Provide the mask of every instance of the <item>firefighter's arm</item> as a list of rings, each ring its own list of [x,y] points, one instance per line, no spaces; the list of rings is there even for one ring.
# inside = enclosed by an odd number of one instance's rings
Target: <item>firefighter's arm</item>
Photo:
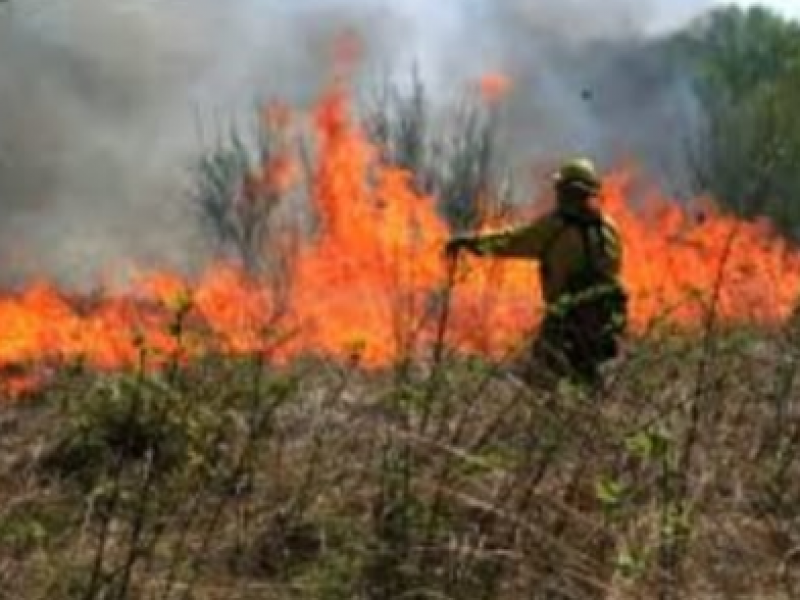
[[[542,253],[552,234],[553,229],[549,219],[544,218],[528,225],[504,231],[465,238],[463,247],[478,255],[511,258],[530,258],[535,259],[540,258]]]

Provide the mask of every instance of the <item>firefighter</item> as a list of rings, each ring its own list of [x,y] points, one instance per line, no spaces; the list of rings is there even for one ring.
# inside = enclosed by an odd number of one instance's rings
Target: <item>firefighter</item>
[[[601,187],[601,181],[591,160],[583,157],[565,162],[554,176],[556,199],[555,209],[531,223],[506,231],[492,234],[455,237],[447,243],[446,253],[453,257],[462,249],[479,256],[536,259],[539,264],[545,310],[538,338],[534,343],[525,370],[526,378],[537,380],[546,373],[551,381],[566,377],[575,382],[593,386],[599,382],[600,366],[620,353],[619,341],[627,326],[627,295],[620,279],[622,249],[619,231],[611,218],[600,210],[594,202]]]

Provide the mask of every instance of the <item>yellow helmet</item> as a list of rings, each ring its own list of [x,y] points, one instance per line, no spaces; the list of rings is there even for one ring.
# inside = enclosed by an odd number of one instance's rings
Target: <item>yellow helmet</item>
[[[554,175],[554,180],[557,185],[567,185],[577,187],[591,193],[599,191],[601,184],[601,180],[593,163],[590,159],[583,157],[579,157],[570,160],[564,163]]]

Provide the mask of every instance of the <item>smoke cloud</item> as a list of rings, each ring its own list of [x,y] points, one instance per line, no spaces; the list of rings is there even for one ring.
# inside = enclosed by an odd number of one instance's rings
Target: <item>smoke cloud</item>
[[[690,188],[685,160],[687,145],[700,121],[699,107],[687,74],[676,70],[664,46],[669,33],[702,8],[702,3],[618,1],[605,3],[600,11],[595,3],[579,0],[547,4],[532,0],[513,0],[503,3],[485,3],[480,20],[491,24],[482,38],[480,55],[486,65],[496,64],[515,80],[515,92],[510,99],[507,118],[509,145],[529,160],[546,162],[563,155],[585,153],[596,158],[604,168],[610,168],[625,160],[634,159],[658,185],[679,196]]]
[[[506,141],[517,156],[534,161],[587,151],[607,166],[627,155],[635,156],[663,182],[681,182],[682,131],[690,133],[695,101],[686,82],[640,48],[699,8],[696,2],[608,0],[600,11],[592,0],[564,0],[556,4],[533,0],[406,0],[392,3],[378,0],[158,0],[11,0],[0,7],[0,281],[10,282],[38,274],[66,283],[86,283],[132,264],[190,269],[202,266],[210,256],[187,199],[189,168],[209,133],[248,113],[259,96],[280,96],[304,107],[313,102],[328,75],[330,41],[345,28],[361,33],[365,47],[364,81],[383,69],[405,70],[416,60],[433,93],[442,95],[488,69],[506,72],[516,81],[506,111]]]

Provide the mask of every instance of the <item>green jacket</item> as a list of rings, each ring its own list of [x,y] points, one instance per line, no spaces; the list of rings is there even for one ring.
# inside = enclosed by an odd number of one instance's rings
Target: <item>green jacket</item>
[[[556,209],[529,224],[506,231],[471,237],[473,250],[479,254],[502,257],[535,259],[539,261],[544,299],[547,305],[553,305],[559,300],[572,276],[588,266],[588,260],[594,261],[594,267],[619,283],[622,260],[622,246],[617,226],[609,216],[593,209],[570,211]],[[600,226],[587,228],[588,255],[585,249],[584,235],[579,224],[592,222]]]

